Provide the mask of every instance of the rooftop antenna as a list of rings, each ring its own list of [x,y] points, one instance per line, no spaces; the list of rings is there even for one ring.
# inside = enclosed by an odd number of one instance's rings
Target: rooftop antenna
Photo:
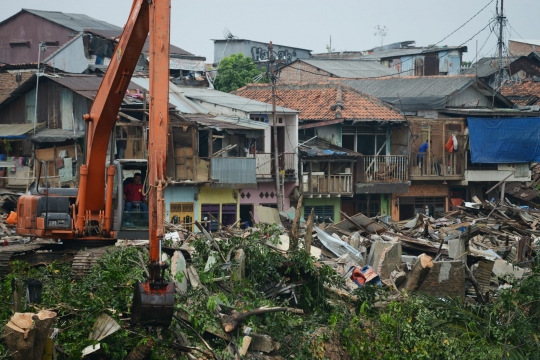
[[[223,33],[224,38],[228,40],[237,39],[238,37],[233,35],[228,28],[224,28],[222,33]]]

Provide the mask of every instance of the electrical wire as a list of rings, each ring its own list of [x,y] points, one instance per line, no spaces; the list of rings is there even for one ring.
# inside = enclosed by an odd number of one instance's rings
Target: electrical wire
[[[494,0],[492,0],[487,4],[480,10],[475,14],[468,20],[463,24],[451,33],[441,40],[434,45],[436,45],[440,44],[442,42],[458,31],[462,28],[472,20],[490,5]]]

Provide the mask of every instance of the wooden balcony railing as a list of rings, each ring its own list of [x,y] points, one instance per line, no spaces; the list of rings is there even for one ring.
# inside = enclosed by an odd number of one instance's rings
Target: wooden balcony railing
[[[364,156],[364,182],[369,183],[381,182],[386,183],[403,182],[407,182],[409,179],[408,173],[410,169],[408,165],[409,161],[408,156],[404,155],[378,155],[376,156]]]
[[[352,174],[340,174],[328,175],[321,172],[315,172],[311,173],[304,173],[303,178],[303,191],[305,195],[330,196],[353,195],[353,181]]]
[[[449,154],[445,154],[441,157],[436,157],[430,153],[412,153],[410,160],[410,177],[413,179],[424,179],[438,177],[445,177],[451,179],[463,179],[465,169],[464,154],[460,152]]]

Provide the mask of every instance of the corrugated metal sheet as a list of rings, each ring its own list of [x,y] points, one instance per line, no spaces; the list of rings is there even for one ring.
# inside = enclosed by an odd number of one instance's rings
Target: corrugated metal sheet
[[[256,121],[249,119],[238,118],[234,119],[222,116],[218,116],[212,117],[212,115],[200,116],[196,116],[186,115],[185,118],[191,121],[199,123],[199,124],[213,128],[217,130],[242,130],[263,131],[271,126],[269,124]]]
[[[33,131],[35,125],[31,123],[29,124],[0,124],[0,138],[4,139],[15,138],[26,138],[26,134]],[[42,126],[42,124],[39,124],[38,128]]]
[[[330,59],[304,59],[299,61],[301,61],[342,78],[359,78],[383,76],[394,74],[393,70],[380,64],[376,61],[352,60]]]
[[[187,98],[200,100],[206,102],[250,113],[264,113],[271,112],[272,108],[271,104],[265,103],[250,99],[219,91],[211,89],[179,87],[180,90]],[[298,113],[298,111],[278,106],[277,105],[276,110],[278,113],[293,114]]]
[[[65,13],[54,11],[48,11],[28,9],[23,9],[23,10],[68,28],[77,31],[82,31],[86,28],[100,29],[105,30],[117,30],[122,31],[121,27],[99,20],[83,14],[77,14]]]
[[[256,175],[256,158],[240,158],[218,157],[216,158],[212,158],[212,179],[218,180],[220,184],[257,184]]]
[[[208,110],[199,105],[195,102],[186,98],[180,88],[171,82],[169,82],[169,102],[177,108],[181,113],[186,114],[208,114]],[[136,84],[143,89],[149,90],[149,78],[143,77],[133,77],[131,81]]]
[[[122,29],[116,30],[104,30],[97,28],[92,27],[88,27],[88,29],[85,29],[86,31],[102,37],[108,39],[113,39],[121,36],[122,32]],[[194,56],[193,54],[185,50],[171,44],[170,47],[170,53],[176,55],[190,56]],[[143,53],[149,53],[149,39],[147,38],[142,50]]]

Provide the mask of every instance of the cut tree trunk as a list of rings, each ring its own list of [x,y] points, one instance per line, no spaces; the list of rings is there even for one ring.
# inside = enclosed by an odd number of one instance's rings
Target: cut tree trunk
[[[406,291],[409,293],[415,291],[421,284],[433,266],[433,262],[431,257],[425,254],[421,254],[417,259],[413,265],[411,270],[407,276],[407,278],[400,290],[402,291]]]
[[[303,195],[302,194],[299,198],[295,214],[290,235],[290,245],[289,250],[295,250],[298,248],[299,232],[300,223],[301,211],[303,199]]]
[[[301,309],[290,308],[286,307],[261,307],[253,310],[240,313],[236,311],[232,311],[231,315],[222,315],[221,320],[222,325],[226,333],[229,333],[233,331],[247,318],[254,315],[259,315],[267,313],[278,312],[282,312],[287,311],[297,313],[304,313]]]
[[[12,354],[12,359],[17,360],[28,360],[34,358],[34,349],[35,331],[32,318],[35,314],[31,313],[15,313],[4,329],[4,342]]]
[[[311,242],[313,229],[314,215],[314,209],[312,206],[311,212],[307,221],[306,228],[306,232],[304,237],[305,245],[305,249],[308,254],[310,254],[311,250]]]
[[[49,335],[49,331],[57,314],[54,312],[46,310],[41,310],[38,314],[33,316],[35,330],[34,349],[34,360],[41,360],[45,345],[47,339]]]

